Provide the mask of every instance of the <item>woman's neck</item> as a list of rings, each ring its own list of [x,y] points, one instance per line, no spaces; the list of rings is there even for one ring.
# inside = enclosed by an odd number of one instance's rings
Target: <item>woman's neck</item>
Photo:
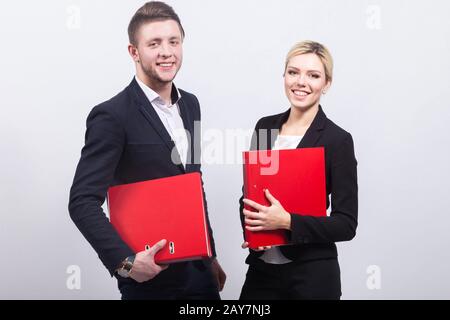
[[[317,114],[319,110],[319,106],[318,104],[305,110],[292,106],[289,117],[285,124],[282,126],[280,134],[287,135],[304,135],[310,126]]]

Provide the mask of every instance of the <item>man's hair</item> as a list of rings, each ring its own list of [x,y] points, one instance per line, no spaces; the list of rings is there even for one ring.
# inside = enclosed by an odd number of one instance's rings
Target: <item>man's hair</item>
[[[311,41],[303,41],[294,45],[288,53],[286,58],[285,65],[285,71],[291,58],[299,55],[312,53],[318,56],[322,63],[324,67],[326,77],[326,81],[332,81],[333,75],[333,60],[330,51],[323,45],[317,42]]]
[[[178,23],[183,38],[185,37],[185,33],[178,16],[175,12],[172,7],[163,2],[157,1],[151,1],[146,3],[140,8],[136,12],[132,18],[129,24],[128,28],[128,32],[129,40],[132,45],[137,46],[138,42],[136,36],[141,26],[146,23],[160,21],[173,20]]]

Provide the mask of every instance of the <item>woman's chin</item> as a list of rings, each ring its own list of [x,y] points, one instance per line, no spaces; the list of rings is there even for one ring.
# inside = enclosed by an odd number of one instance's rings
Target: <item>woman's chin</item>
[[[317,102],[311,103],[301,103],[295,102],[293,103],[291,102],[292,107],[296,108],[297,110],[305,112],[316,106],[318,106],[318,104]]]

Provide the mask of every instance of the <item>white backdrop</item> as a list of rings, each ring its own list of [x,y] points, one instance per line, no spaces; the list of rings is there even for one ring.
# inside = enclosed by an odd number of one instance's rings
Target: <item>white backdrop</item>
[[[450,21],[447,16],[450,8],[448,1],[376,0],[306,1],[294,0],[272,1],[240,0],[175,0],[169,2],[179,14],[187,34],[184,46],[185,60],[176,82],[179,87],[197,94],[202,106],[204,131],[215,129],[224,134],[228,131],[251,129],[260,117],[285,111],[289,105],[283,91],[282,76],[285,54],[295,42],[308,38],[328,45],[335,59],[334,84],[322,103],[328,116],[354,136],[360,188],[359,225],[355,240],[338,245],[342,276],[343,299],[450,299],[450,293],[450,219],[446,204],[449,179],[450,135],[446,126],[449,121]],[[0,299],[119,299],[119,292],[94,252],[70,220],[67,208],[69,191],[84,139],[85,119],[91,108],[122,90],[133,79],[134,67],[127,53],[127,25],[132,15],[144,1],[31,0],[19,2],[2,1],[0,5],[0,37],[2,44],[0,64],[1,97],[0,218]],[[228,299],[237,299],[246,273],[237,203],[242,183],[241,164],[211,163],[204,166],[205,188],[220,261],[229,277],[221,297]],[[238,153],[244,149],[227,147],[225,153]]]

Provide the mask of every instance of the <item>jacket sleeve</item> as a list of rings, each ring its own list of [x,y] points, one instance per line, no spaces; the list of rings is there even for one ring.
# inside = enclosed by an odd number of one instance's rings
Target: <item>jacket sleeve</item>
[[[217,257],[217,255],[213,233],[209,217],[206,195],[204,190],[204,186],[203,177],[201,179],[203,196],[204,200],[205,213],[207,222],[209,237],[210,235],[210,241],[212,252],[212,257]],[[198,136],[194,136],[193,140],[194,148],[194,152],[193,159],[194,163],[198,164],[198,170],[202,177],[201,164],[201,134]],[[194,121],[198,121],[200,123],[193,125],[200,125],[201,117],[201,111],[199,101],[195,95],[191,95],[197,108],[197,115],[194,117]]]
[[[82,150],[81,155],[70,192],[69,207],[70,217],[81,232],[97,253],[100,259],[112,275],[122,260],[134,253],[120,237],[111,224],[102,209],[102,204],[104,203],[107,191],[113,180],[115,170],[121,156],[124,144],[125,134],[121,126],[111,113],[101,106],[93,108],[87,119],[87,127],[85,137],[85,144]]]
[[[358,210],[357,162],[355,158],[353,140],[350,134],[347,133],[344,139],[333,152],[331,156],[331,207],[332,209],[329,217],[314,217],[291,214],[291,239],[295,244],[318,243],[324,243],[346,241],[353,239],[356,233]]]
[[[260,140],[259,142],[260,137],[261,139],[259,131],[261,124],[261,120],[263,119],[260,119],[257,123],[253,132],[251,140],[250,150],[258,150],[260,145]],[[239,209],[240,219],[243,233],[243,237],[245,240],[245,217],[243,213],[244,205],[243,198],[244,200],[244,185],[242,188],[242,195],[239,200]],[[265,134],[263,137],[266,138]]]

